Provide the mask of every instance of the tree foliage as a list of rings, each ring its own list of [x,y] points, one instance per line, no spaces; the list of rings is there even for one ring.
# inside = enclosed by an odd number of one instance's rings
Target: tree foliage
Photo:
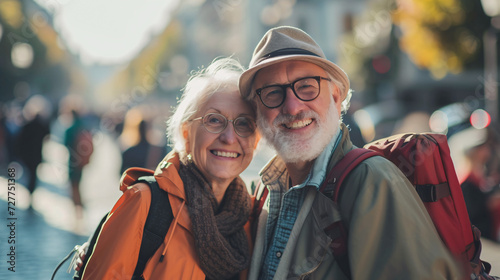
[[[475,60],[481,52],[482,44],[482,34],[486,28],[487,18],[482,11],[479,1],[475,0],[398,0],[397,7],[393,13],[393,21],[401,30],[399,41],[400,48],[404,51],[417,66],[429,69],[433,76],[438,79],[443,77],[448,73],[459,73],[469,64]]]

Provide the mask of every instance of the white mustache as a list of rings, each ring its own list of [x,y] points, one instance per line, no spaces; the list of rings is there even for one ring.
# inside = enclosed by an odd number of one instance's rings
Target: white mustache
[[[278,127],[284,124],[290,123],[306,119],[314,119],[318,120],[319,118],[318,114],[316,112],[312,111],[308,111],[306,112],[302,112],[296,115],[285,114],[281,114],[277,116],[273,122],[273,126]]]

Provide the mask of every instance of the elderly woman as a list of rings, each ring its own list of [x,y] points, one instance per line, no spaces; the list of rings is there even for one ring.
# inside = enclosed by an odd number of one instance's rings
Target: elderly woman
[[[239,76],[243,69],[238,62],[230,58],[216,60],[207,68],[193,75],[188,82],[178,106],[168,123],[168,135],[173,143],[173,149],[156,168],[155,177],[161,189],[167,192],[174,217],[163,243],[146,265],[143,275],[144,279],[231,279],[247,268],[250,259],[249,240],[244,228],[249,218],[251,200],[244,183],[238,176],[250,165],[259,138],[256,132],[255,113],[250,105],[241,99],[237,85]],[[128,189],[112,210],[103,226],[96,246],[84,270],[82,279],[130,279],[136,265],[144,224],[151,199],[149,186],[139,182]]]

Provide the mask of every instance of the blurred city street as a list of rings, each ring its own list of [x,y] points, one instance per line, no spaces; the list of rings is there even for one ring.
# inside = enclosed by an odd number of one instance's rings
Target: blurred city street
[[[120,159],[119,151],[111,136],[97,133],[94,138],[96,148],[90,164],[86,167],[82,180],[81,190],[85,208],[83,221],[77,221],[74,217],[74,207],[70,198],[69,187],[65,181],[67,176],[64,163],[66,159],[64,147],[53,141],[47,141],[44,150],[44,162],[39,171],[39,179],[37,188],[34,194],[33,209],[28,209],[29,194],[21,183],[16,184],[16,209],[15,213],[16,229],[15,237],[16,241],[16,255],[15,272],[10,272],[6,251],[10,247],[5,237],[9,235],[8,227],[3,226],[1,232],[3,238],[1,246],[2,252],[0,259],[0,279],[49,279],[54,269],[62,258],[76,245],[83,243],[102,217],[112,206],[121,194],[118,188]],[[482,258],[493,264],[493,275],[500,275],[500,245],[484,239]],[[248,182],[253,179],[273,151],[261,147],[260,151],[255,158],[251,165],[243,175],[244,180]],[[0,177],[2,188],[0,192],[0,204],[3,221],[7,224],[7,209],[6,178]],[[72,276],[66,273],[69,264],[69,260],[59,271],[55,279],[68,279]],[[17,176],[21,175],[20,167],[16,167]]]

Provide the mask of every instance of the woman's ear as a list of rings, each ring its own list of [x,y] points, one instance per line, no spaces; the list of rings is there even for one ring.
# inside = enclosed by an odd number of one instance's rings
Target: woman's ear
[[[185,146],[186,154],[190,154],[190,145],[189,136],[190,132],[189,131],[189,126],[187,124],[183,124],[182,129],[182,134],[185,141]]]
[[[255,143],[254,150],[256,149],[261,139],[261,135],[258,130],[256,130],[255,135]]]

